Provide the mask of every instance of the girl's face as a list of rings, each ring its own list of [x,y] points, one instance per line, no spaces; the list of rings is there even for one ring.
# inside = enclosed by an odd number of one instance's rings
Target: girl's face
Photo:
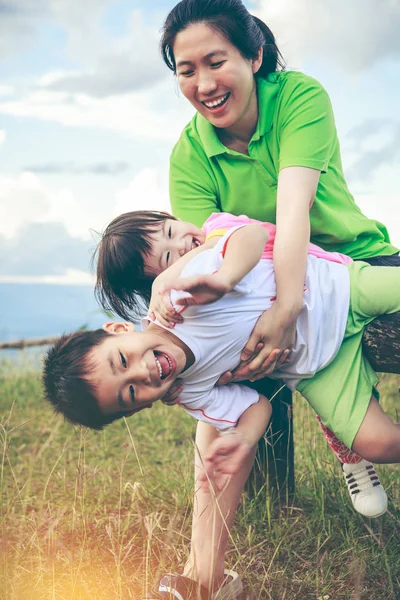
[[[237,48],[220,33],[204,23],[195,23],[177,34],[173,47],[178,80],[181,91],[196,109],[201,114],[217,128],[222,128],[233,134],[243,135],[252,134],[255,128],[258,117],[256,90],[254,75],[262,64],[262,48],[257,59],[245,59]]]
[[[171,219],[167,219],[161,225],[159,230],[155,233],[151,234],[152,252],[149,256],[145,257],[145,273],[152,278],[156,276],[173,264],[182,256],[204,243],[205,239],[205,235],[203,231],[191,223]]]

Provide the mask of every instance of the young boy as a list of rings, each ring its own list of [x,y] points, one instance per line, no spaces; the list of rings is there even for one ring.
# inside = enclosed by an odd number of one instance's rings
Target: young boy
[[[224,264],[235,276],[238,281],[260,258],[272,260],[276,229],[275,225],[254,220],[243,215],[238,217],[225,213],[213,213],[200,229],[189,223],[179,221],[167,213],[144,211],[135,211],[120,215],[109,224],[98,247],[97,280],[96,291],[98,299],[105,309],[110,309],[127,321],[143,312],[143,305],[136,299],[139,295],[149,306],[149,315],[167,328],[183,321],[181,314],[172,307],[168,293],[163,292],[163,288],[179,276],[185,263],[195,254],[213,246],[229,228],[245,225],[240,238],[234,237],[228,246]],[[371,465],[349,449],[328,429],[320,423],[329,444],[341,462],[353,505],[358,512],[369,517],[379,516],[386,510],[387,498]],[[343,254],[326,252],[313,244],[309,244],[309,254],[341,264],[348,264],[353,261]],[[208,291],[201,301],[212,301],[219,297],[217,293]],[[284,363],[288,353],[284,353],[277,366]],[[224,282],[219,292],[228,291]],[[243,267],[240,272],[236,270],[240,263]],[[221,282],[221,269],[218,276]]]

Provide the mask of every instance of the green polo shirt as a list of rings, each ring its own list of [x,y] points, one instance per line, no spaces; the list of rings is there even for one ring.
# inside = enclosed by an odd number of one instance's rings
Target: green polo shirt
[[[257,78],[259,118],[256,130],[249,143],[249,156],[226,148],[219,140],[213,126],[203,117],[197,113],[183,131],[171,155],[170,170],[170,194],[173,213],[180,218],[200,226],[214,212],[228,212],[238,215],[243,214],[262,221],[276,222],[277,181],[280,169],[291,166],[309,167],[321,171],[314,203],[310,212],[311,241],[327,250],[338,251],[356,258],[393,254],[398,251],[390,242],[386,227],[362,214],[348,189],[343,173],[338,139],[330,100],[325,90],[316,80],[300,72],[274,72],[268,79]]]

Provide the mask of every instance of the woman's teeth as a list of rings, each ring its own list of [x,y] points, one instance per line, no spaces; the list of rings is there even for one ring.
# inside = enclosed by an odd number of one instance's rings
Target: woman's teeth
[[[208,102],[203,102],[204,105],[208,108],[215,108],[223,104],[227,99],[229,95],[229,93],[227,93],[223,98],[216,100]]]

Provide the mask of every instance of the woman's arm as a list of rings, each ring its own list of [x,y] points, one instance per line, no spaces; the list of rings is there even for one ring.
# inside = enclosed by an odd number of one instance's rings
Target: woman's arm
[[[277,301],[258,320],[249,340],[242,352],[241,358],[242,362],[234,372],[224,374],[218,383],[222,384],[249,379],[256,380],[266,376],[285,362],[294,343],[297,318],[302,306],[307,256],[310,234],[309,211],[313,203],[321,171],[304,167],[287,167],[280,172],[278,182],[277,213],[277,229],[274,246],[274,261],[277,290]],[[257,348],[261,348],[257,354]]]

